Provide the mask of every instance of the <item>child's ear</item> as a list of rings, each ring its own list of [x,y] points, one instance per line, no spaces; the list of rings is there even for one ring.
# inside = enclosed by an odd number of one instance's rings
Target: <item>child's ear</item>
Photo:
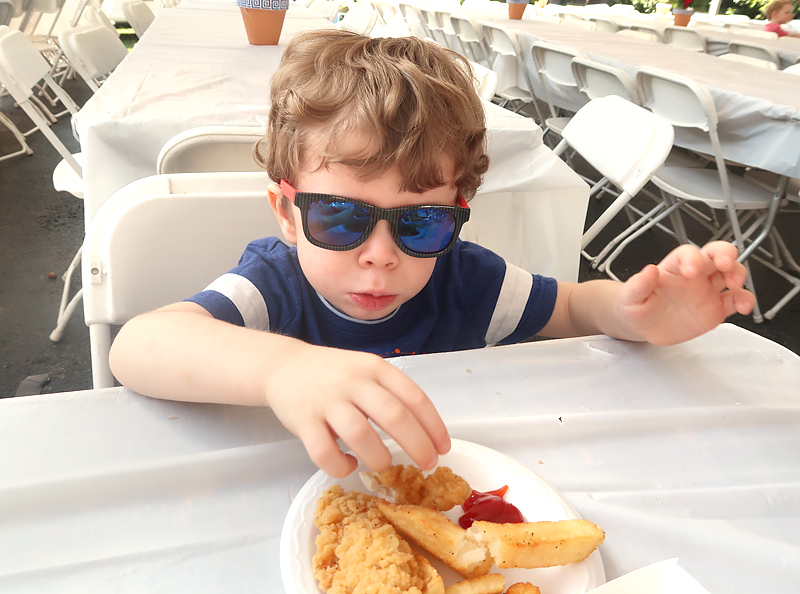
[[[279,224],[282,232],[286,240],[293,245],[297,245],[297,232],[293,210],[289,201],[284,198],[279,185],[274,183],[270,183],[267,189],[269,202]],[[288,203],[288,209],[283,206]]]

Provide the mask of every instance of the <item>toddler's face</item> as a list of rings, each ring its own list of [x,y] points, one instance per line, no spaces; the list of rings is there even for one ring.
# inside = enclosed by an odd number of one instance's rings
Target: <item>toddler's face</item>
[[[784,5],[777,11],[775,15],[779,23],[783,24],[791,22],[793,18],[793,10],[791,5]]]
[[[364,244],[347,251],[333,251],[315,246],[308,242],[303,232],[300,210],[293,205],[293,211],[299,261],[304,273],[314,289],[342,313],[361,320],[376,320],[388,315],[417,294],[429,280],[437,258],[418,258],[406,254],[395,244],[388,221],[380,220]],[[445,186],[418,194],[399,191],[400,177],[396,170],[391,170],[379,178],[369,181],[359,181],[347,167],[334,164],[313,172],[304,172],[294,181],[296,190],[300,192],[326,193],[362,201],[378,207],[389,208],[412,205],[455,205],[457,196],[455,187]]]

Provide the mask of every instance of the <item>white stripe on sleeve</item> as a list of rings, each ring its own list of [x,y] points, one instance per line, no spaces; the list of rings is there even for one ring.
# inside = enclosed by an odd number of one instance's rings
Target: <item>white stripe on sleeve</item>
[[[488,327],[485,339],[487,344],[492,345],[497,343],[511,334],[517,327],[521,319],[530,296],[533,282],[533,278],[530,273],[507,262],[504,278],[491,320]]]
[[[249,279],[233,273],[226,273],[207,286],[204,290],[215,291],[229,298],[239,311],[244,321],[245,327],[260,330],[269,331],[269,316],[266,303],[261,293]]]

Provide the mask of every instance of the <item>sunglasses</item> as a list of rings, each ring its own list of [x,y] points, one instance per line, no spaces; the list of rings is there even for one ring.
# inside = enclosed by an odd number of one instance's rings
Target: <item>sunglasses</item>
[[[451,250],[464,223],[469,220],[470,210],[462,196],[458,197],[458,206],[447,206],[439,205],[403,207],[384,209],[356,200],[328,194],[299,192],[284,180],[280,181],[282,193],[300,209],[305,236],[311,244],[321,248],[337,251],[351,250],[364,243],[380,220],[388,221],[396,244],[405,253],[414,257],[424,258],[441,256]]]

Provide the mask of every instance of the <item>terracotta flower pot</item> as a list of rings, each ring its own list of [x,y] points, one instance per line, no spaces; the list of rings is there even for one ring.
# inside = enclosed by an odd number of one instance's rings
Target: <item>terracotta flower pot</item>
[[[674,25],[686,27],[689,23],[692,15],[694,11],[690,9],[673,9]]]
[[[279,41],[289,0],[236,0],[241,12],[249,44],[255,45],[277,45]]]
[[[507,2],[509,19],[513,19],[518,20],[522,18],[524,12],[528,2],[520,3]]]

